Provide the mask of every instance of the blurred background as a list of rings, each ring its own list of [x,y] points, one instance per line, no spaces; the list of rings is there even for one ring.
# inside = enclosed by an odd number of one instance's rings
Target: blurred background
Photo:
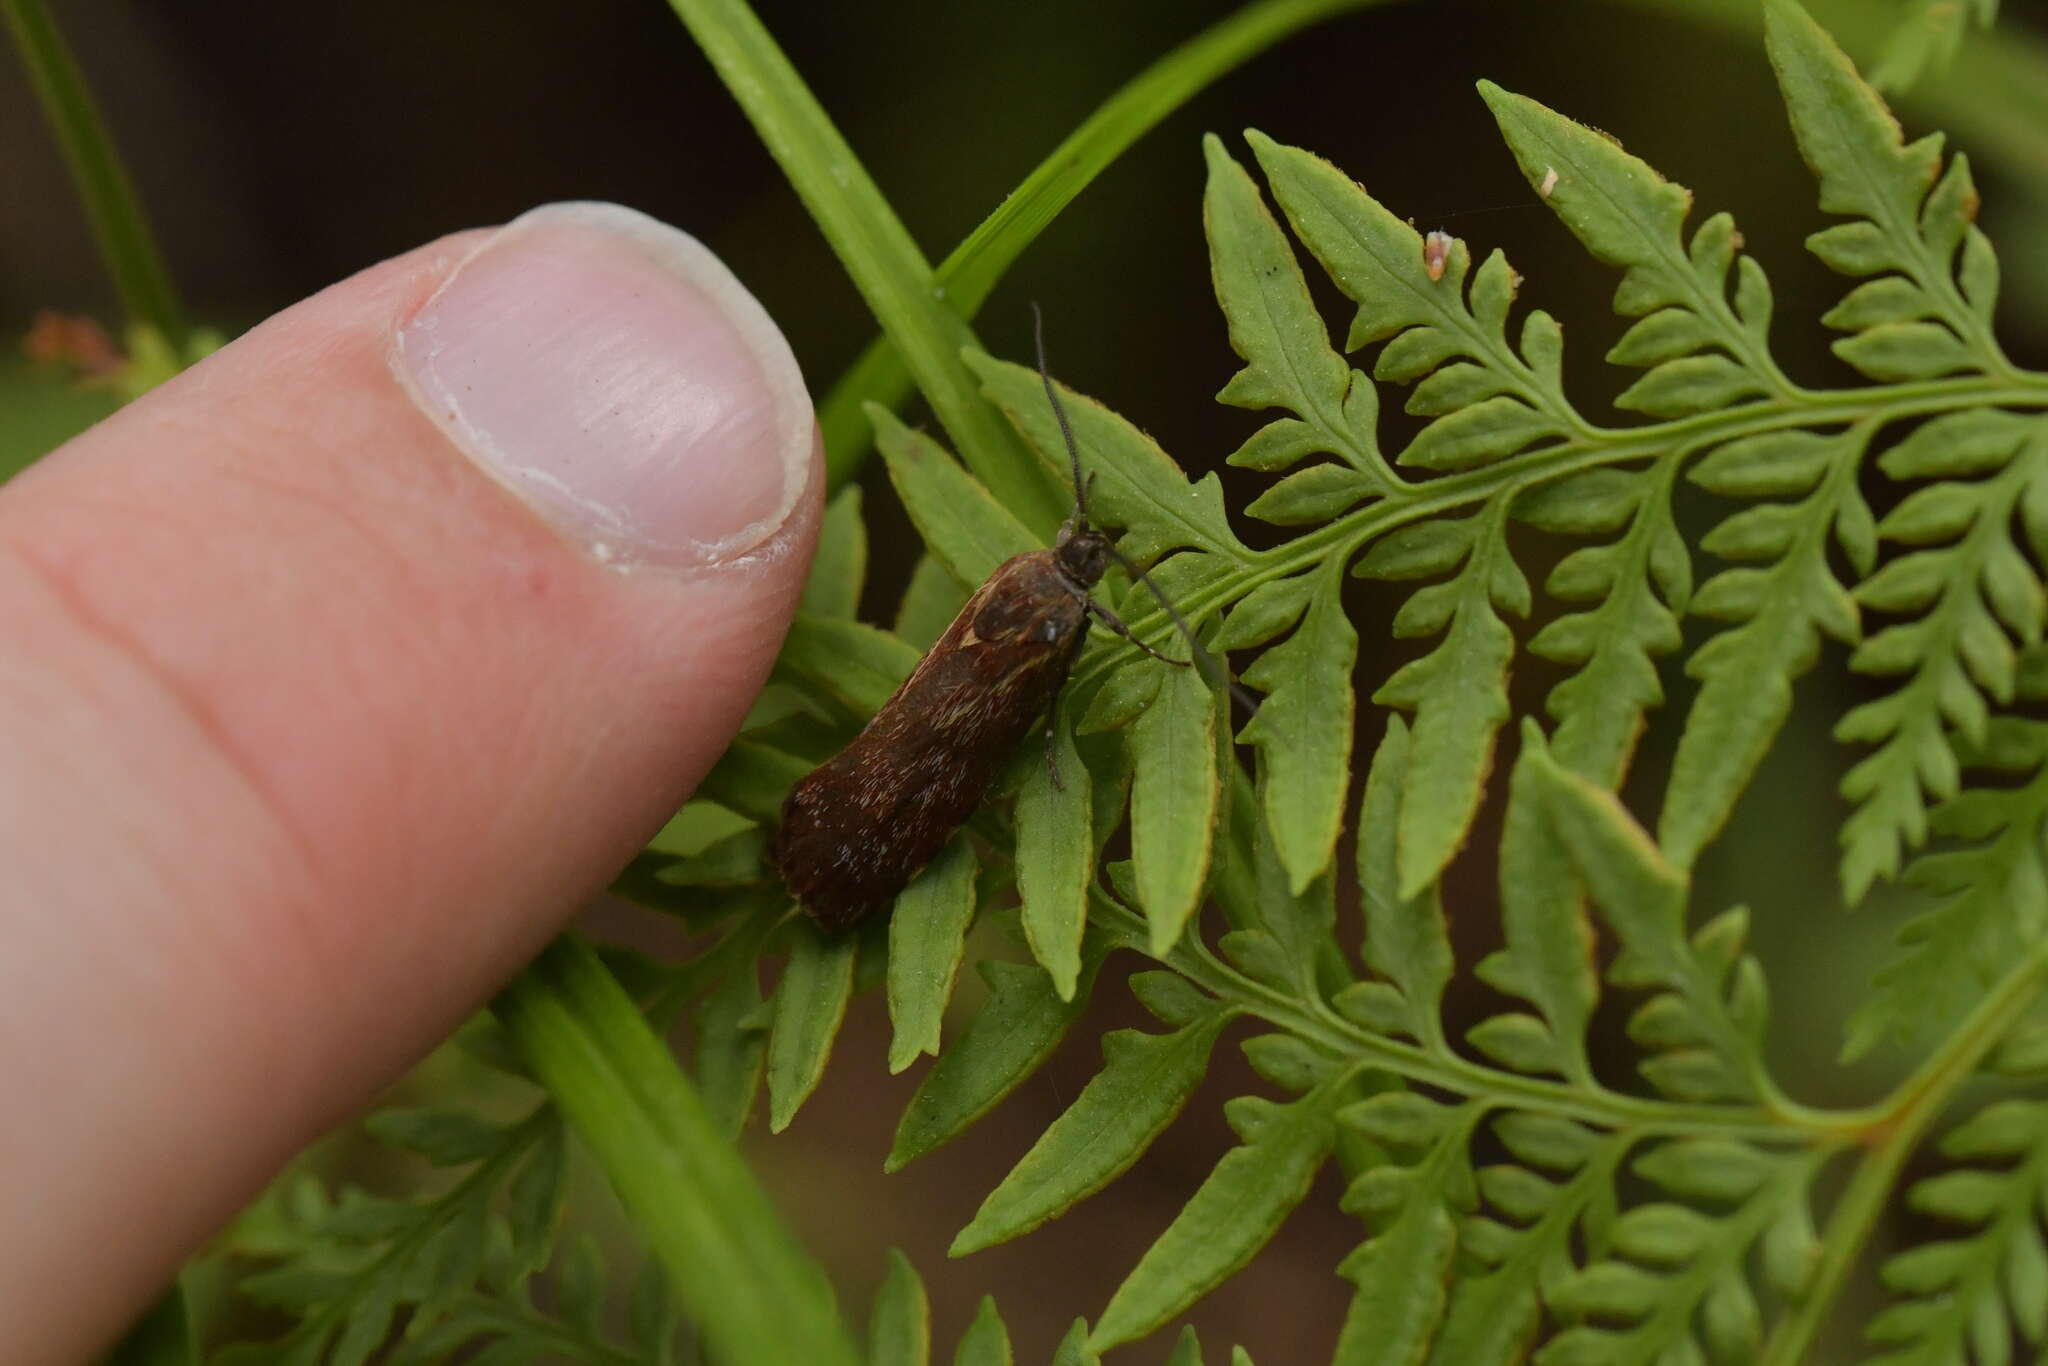
[[[346,6],[68,0],[56,13],[101,101],[194,319],[231,333],[353,271],[451,230],[500,222],[543,200],[601,197],[639,207],[701,236],[765,302],[820,394],[873,334],[862,302],[681,24],[655,0],[362,0]],[[1802,381],[1848,383],[1815,320],[1846,288],[1800,248],[1824,220],[1785,124],[1748,0],[1430,0],[1365,8],[1294,39],[1212,86],[1109,169],[1026,253],[983,310],[980,337],[997,354],[1027,353],[1029,300],[1044,304],[1056,372],[1139,422],[1191,471],[1213,467],[1262,420],[1210,401],[1237,366],[1208,291],[1199,135],[1254,127],[1327,156],[1414,223],[1505,250],[1526,279],[1521,298],[1565,322],[1574,393],[1591,413],[1624,382],[1597,361],[1622,328],[1607,309],[1614,282],[1537,203],[1471,87],[1484,76],[1609,132],[1699,197],[1695,220],[1729,209],[1776,287],[1779,354]],[[984,1290],[998,1292],[1023,1362],[1044,1360],[1074,1314],[1092,1314],[1229,1143],[1220,1102],[1255,1086],[1227,1048],[1209,1085],[1140,1167],[1067,1218],[1026,1239],[952,1264],[943,1249],[990,1187],[1094,1071],[1101,1030],[1141,1022],[1126,993],[1109,984],[1062,1057],[963,1141],[888,1179],[880,1164],[917,1072],[889,1079],[881,1002],[863,998],[823,1087],[785,1136],[755,1139],[753,1156],[853,1306],[866,1302],[888,1245],[904,1246],[931,1282],[940,1342],[956,1338]],[[1234,8],[1223,0],[1040,0],[1022,5],[760,0],[756,7],[934,261],[945,254],[1077,121],[1145,64]],[[1908,907],[1888,893],[1847,917],[1834,886],[1835,785],[1849,758],[1826,733],[1859,688],[1834,649],[1801,690],[1801,713],[1700,877],[1702,911],[1748,900],[1777,1005],[1774,1045],[1792,1094],[1817,1105],[1871,1100],[1905,1064],[1898,1056],[1837,1068],[1841,1021]],[[1898,105],[1910,135],[1941,127],[1971,156],[2006,276],[2000,323],[2017,360],[2048,361],[2048,19],[2041,4],[2006,0],[2004,25]],[[0,62],[0,462],[28,459],[110,402],[30,378],[14,344],[42,307],[120,320],[74,196],[18,63]],[[1271,1250],[1193,1315],[1214,1357],[1238,1340],[1266,1364],[1325,1359],[1349,1294],[1331,1270],[1359,1236],[1327,1179]],[[885,619],[917,545],[872,469],[873,615]],[[1399,595],[1360,588],[1363,693],[1410,655],[1385,630]],[[1467,961],[1491,945],[1490,867],[1468,859],[1451,897]],[[1902,0],[1816,4],[1859,60],[1909,8]],[[1686,687],[1668,663],[1666,723],[1648,737],[1632,794],[1656,791]],[[1517,680],[1517,706],[1535,710],[1553,679],[1532,661]],[[2030,107],[2011,98],[2015,68],[2040,79]],[[1377,740],[1381,718],[1361,710],[1361,752]],[[1478,1015],[1499,1007],[1474,990],[1456,1008]],[[1234,504],[1257,487],[1229,474]]]

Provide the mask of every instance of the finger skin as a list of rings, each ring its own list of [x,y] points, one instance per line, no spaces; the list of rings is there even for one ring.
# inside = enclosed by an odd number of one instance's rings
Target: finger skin
[[[304,1143],[370,1096],[475,1008],[643,843],[719,755],[765,677],[797,600],[814,540],[822,478],[814,453],[808,491],[779,533],[733,562],[696,570],[618,574],[579,552],[456,450],[393,377],[390,339],[479,239],[452,237],[362,273],[287,311],[112,418],[0,492],[0,867],[13,870],[0,910],[0,1070],[12,1095],[0,1116],[0,1303],[11,1362],[74,1362],[106,1342],[195,1246]]]

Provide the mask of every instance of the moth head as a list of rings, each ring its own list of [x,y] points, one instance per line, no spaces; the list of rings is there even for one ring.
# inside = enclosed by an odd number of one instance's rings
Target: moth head
[[[1101,579],[1112,557],[1113,551],[1107,536],[1082,522],[1077,517],[1062,528],[1054,547],[1055,558],[1064,577],[1078,589],[1085,592]]]

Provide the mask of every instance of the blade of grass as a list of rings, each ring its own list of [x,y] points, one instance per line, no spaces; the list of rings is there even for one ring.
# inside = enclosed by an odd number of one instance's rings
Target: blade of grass
[[[858,1358],[837,1316],[829,1283],[788,1230],[753,1174],[717,1127],[692,1084],[590,947],[572,935],[560,938],[502,992],[492,1008],[604,1173],[651,1248],[665,1263],[717,1360],[737,1366],[858,1366]]]
[[[774,41],[743,0],[669,0],[748,117],[894,344],[968,467],[1019,518],[1047,539],[1066,514],[1068,497],[1029,453],[992,404],[985,402],[960,353],[975,340],[965,320],[940,295],[929,263],[844,139]]]
[[[19,50],[37,96],[57,138],[107,270],[116,287],[129,323],[152,327],[182,358],[190,341],[188,326],[173,284],[128,175],[74,57],[42,0],[0,0],[0,14]]]
[[[1266,0],[1243,8],[1165,55],[1115,92],[1066,138],[938,266],[934,279],[949,305],[963,317],[972,318],[997,282],[1030,242],[1102,171],[1136,141],[1209,83],[1303,28],[1343,12],[1389,3],[1393,0]],[[862,408],[867,400],[898,409],[912,391],[912,378],[899,353],[884,336],[873,341],[826,395],[817,412],[826,450],[829,487],[836,490],[859,468],[872,444],[872,430]]]

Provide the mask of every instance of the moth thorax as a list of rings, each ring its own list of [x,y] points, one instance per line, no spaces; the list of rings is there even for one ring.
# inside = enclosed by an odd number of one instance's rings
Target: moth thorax
[[[1085,525],[1077,526],[1071,525],[1062,529],[1054,548],[1055,559],[1064,577],[1082,591],[1092,588],[1102,577],[1112,556],[1109,537]]]

